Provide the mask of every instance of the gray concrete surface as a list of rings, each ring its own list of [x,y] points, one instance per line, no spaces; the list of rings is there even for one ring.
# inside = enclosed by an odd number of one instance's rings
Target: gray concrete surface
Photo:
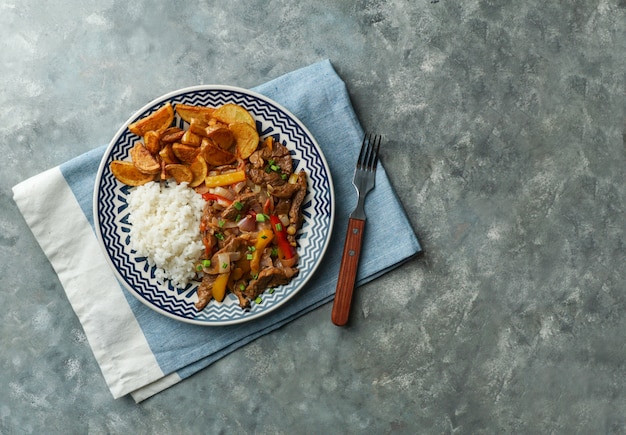
[[[626,250],[625,246],[626,156],[624,142],[626,54],[626,2],[622,0],[573,0],[565,2],[487,0],[447,1],[412,0],[187,2],[6,0],[0,3],[0,78],[0,248],[2,282],[0,328],[0,434],[219,433],[230,434],[369,433],[486,434],[519,433],[626,433]],[[180,87],[215,82],[250,87],[327,57],[346,82],[363,127],[386,136],[382,159],[426,254],[359,289],[355,301],[357,312],[349,329],[332,326],[329,304],[230,355],[195,376],[136,406],[130,398],[112,400],[79,324],[54,273],[15,206],[10,189],[15,183],[107,142],[127,117],[154,97]]]

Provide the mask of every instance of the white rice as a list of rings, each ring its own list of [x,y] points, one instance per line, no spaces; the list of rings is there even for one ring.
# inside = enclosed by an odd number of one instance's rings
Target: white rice
[[[204,249],[201,239],[199,226],[204,204],[202,197],[184,183],[177,185],[173,183],[162,189],[159,182],[150,182],[132,189],[128,197],[130,215],[129,220],[132,225],[130,231],[131,247],[137,251],[138,255],[147,257],[150,265],[158,267],[155,274],[160,283],[168,278],[175,287],[184,287],[195,275],[194,265],[200,258]]]

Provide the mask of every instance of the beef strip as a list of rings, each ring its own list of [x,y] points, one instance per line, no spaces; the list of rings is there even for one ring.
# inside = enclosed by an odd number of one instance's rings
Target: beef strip
[[[248,159],[251,168],[260,169],[265,167],[265,161],[270,159],[272,151],[266,147],[261,148],[255,151],[250,155]]]
[[[198,301],[194,304],[198,311],[203,310],[213,297],[212,294],[212,288],[217,276],[217,275],[204,274],[201,282],[198,287],[197,291]]]
[[[256,298],[260,294],[267,289],[270,288],[286,284],[291,280],[291,278],[297,274],[298,269],[294,268],[290,268],[276,267],[272,266],[262,270],[259,274],[258,278],[250,281],[244,292],[246,297],[252,300]]]
[[[286,179],[283,175],[289,176],[293,170],[293,162],[288,149],[283,145],[275,141],[271,150],[265,147],[254,152],[249,158],[250,163],[247,167],[246,171],[248,178],[256,184],[261,185],[265,185],[269,184],[275,187],[286,183]],[[281,171],[267,170],[267,165],[271,159],[274,165],[278,166]]]
[[[256,204],[258,209],[258,203],[257,194],[250,192],[236,197],[233,202],[221,212],[221,217],[225,220],[233,221],[239,216],[244,216],[247,211],[251,208],[256,208],[254,207]]]
[[[202,241],[208,253],[217,245],[217,240],[214,234],[214,231],[210,224],[213,219],[215,211],[211,204],[207,202],[204,207],[200,225],[201,229],[201,233]]]
[[[289,175],[293,170],[293,162],[289,150],[283,145],[277,142],[275,142],[272,149],[272,158],[276,164],[281,168],[282,173]]]
[[[277,186],[272,186],[271,193],[274,197],[285,199],[291,198],[299,189],[299,185],[296,183],[287,183]]]
[[[246,285],[245,281],[242,280],[235,283],[232,292],[237,297],[239,304],[242,309],[245,309],[250,307],[250,300],[246,298],[246,297],[243,290],[241,290],[240,286],[241,284]]]
[[[298,180],[296,184],[298,187],[298,189],[292,198],[291,206],[289,212],[289,219],[291,224],[295,225],[298,230],[302,222],[302,214],[301,207],[307,192],[307,183],[306,174],[304,171],[300,171],[298,175]]]
[[[277,216],[284,215],[288,215],[291,208],[292,201],[291,198],[285,199],[280,198],[276,204],[275,202],[274,210],[274,214],[279,215]]]
[[[265,185],[269,184],[275,186],[273,185],[278,185],[283,184],[286,182],[281,178],[281,174],[272,171],[268,173],[264,169],[256,168],[248,168],[247,172],[247,176],[254,184],[261,185]]]

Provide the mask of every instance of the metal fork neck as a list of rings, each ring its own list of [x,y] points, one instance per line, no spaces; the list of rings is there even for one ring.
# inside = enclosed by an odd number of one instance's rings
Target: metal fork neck
[[[359,196],[356,207],[350,215],[350,218],[362,220],[366,220],[366,216],[364,208],[365,199],[364,195],[360,194],[359,195]]]

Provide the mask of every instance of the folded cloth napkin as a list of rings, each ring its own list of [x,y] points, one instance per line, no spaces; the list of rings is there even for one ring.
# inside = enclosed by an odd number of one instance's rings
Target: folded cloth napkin
[[[287,74],[253,89],[283,105],[301,120],[317,140],[327,159],[334,184],[336,203],[335,226],[323,263],[304,289],[280,309],[253,321],[232,326],[206,327],[176,321],[155,312],[130,295],[114,277],[97,242],[93,229],[92,198],[96,172],[106,147],[102,146],[14,186],[14,199],[37,240],[50,261],[82,326],[109,388],[115,398],[129,394],[139,402],[186,378],[248,343],[333,299],[348,216],[356,204],[356,195],[351,180],[363,132],[351,105],[345,84],[326,60]],[[420,251],[421,247],[391,186],[383,167],[379,167],[375,189],[369,194],[365,209],[370,212],[356,285],[361,285],[397,266]],[[385,219],[374,218],[381,211]]]

